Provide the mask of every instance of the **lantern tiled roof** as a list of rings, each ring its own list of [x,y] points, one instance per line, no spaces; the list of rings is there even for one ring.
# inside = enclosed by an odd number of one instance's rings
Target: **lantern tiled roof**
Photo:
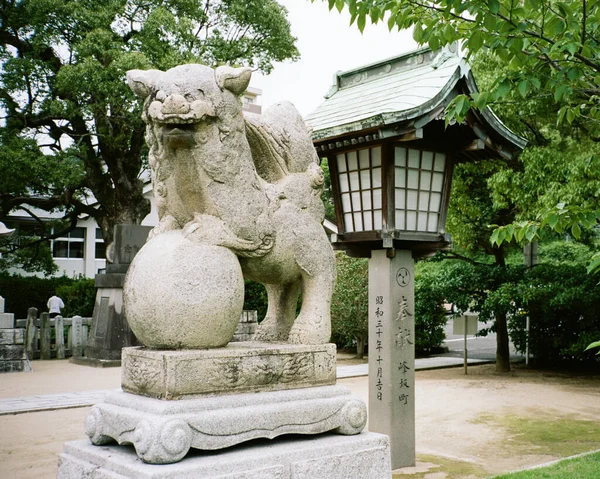
[[[454,44],[437,52],[426,48],[336,74],[334,84],[325,97],[325,101],[305,119],[313,131],[313,139],[318,149],[335,148],[335,143],[346,140],[359,133],[367,133],[369,139],[380,139],[409,134],[422,128],[434,120],[443,120],[446,107],[460,93],[470,95],[478,91],[470,68],[457,46]],[[494,150],[502,156],[512,157],[525,147],[526,142],[504,125],[488,107],[473,114],[471,126],[480,140],[495,146]]]

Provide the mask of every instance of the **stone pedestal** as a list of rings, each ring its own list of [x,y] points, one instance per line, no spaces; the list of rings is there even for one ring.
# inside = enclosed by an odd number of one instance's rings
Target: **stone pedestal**
[[[130,329],[123,313],[123,286],[126,272],[134,257],[144,244],[151,227],[131,225],[117,225],[115,228],[113,262],[107,265],[106,273],[96,275],[95,280],[97,292],[93,315],[92,322],[84,357],[72,357],[71,362],[82,365],[98,367],[117,367],[121,365],[121,352],[122,348],[139,344]]]
[[[367,418],[366,406],[347,389],[336,385],[335,345],[297,345],[282,343],[240,342],[218,349],[169,351],[135,347],[123,349],[122,391],[112,394],[93,407],[85,421],[85,431],[92,443],[67,443],[59,461],[58,478],[87,477],[93,471],[94,477],[115,479],[128,477],[145,478],[297,479],[332,478],[382,479],[391,477],[388,437],[363,432]],[[311,435],[310,439],[300,439],[297,435]],[[108,446],[117,441],[121,446]]]
[[[130,330],[124,316],[123,311],[122,289],[125,275],[124,273],[108,273],[96,275],[96,281],[97,292],[91,326],[84,357],[73,357],[70,361],[76,364],[98,367],[117,367],[121,365],[121,354],[122,348],[137,344],[134,335]]]
[[[31,367],[26,355],[25,344],[25,329],[15,328],[14,314],[4,312],[4,298],[0,297],[0,372],[11,372],[30,371]]]
[[[352,397],[346,388],[336,386],[335,344],[305,345],[241,342],[222,348],[204,350],[162,351],[139,347],[123,349],[122,392],[108,396],[103,403],[95,405],[86,420],[86,433],[94,444],[102,445],[114,440],[122,444],[133,444],[139,457],[146,462],[158,464],[177,462],[185,456],[190,448],[205,450],[221,449],[257,438],[272,438],[284,434],[317,434],[334,430],[340,434],[351,435],[360,433],[366,424],[366,407],[362,401]]]
[[[231,448],[216,453],[198,452],[189,455],[184,461],[160,466],[145,464],[138,459],[133,448],[114,445],[110,446],[96,447],[85,441],[65,443],[64,452],[59,456],[58,479],[79,479],[83,477],[93,477],[99,479],[123,479],[127,478],[148,479],[338,479],[391,479],[388,437],[380,434],[364,432],[354,436],[342,436],[331,434],[308,437],[279,438],[275,441],[261,440]]]
[[[211,450],[227,448],[257,438],[273,438],[286,434],[318,434],[330,431],[343,435],[359,435],[366,423],[366,405],[351,395],[348,389],[336,385],[335,344],[303,345],[243,342],[216,349],[181,351],[161,351],[139,347],[123,349],[122,392],[115,393],[93,407],[86,420],[86,433],[96,446],[116,441],[120,444],[133,444],[137,454],[145,463],[166,464],[180,461],[190,449]]]
[[[124,348],[123,353],[122,386],[124,391],[139,395],[165,399],[177,399],[203,395],[218,395],[268,391],[319,386],[334,385],[336,381],[336,348],[334,344],[316,345],[297,345],[282,343],[237,342],[229,344],[223,348],[200,350],[152,350],[144,347]]]
[[[155,464],[166,464],[180,461],[190,449],[211,450],[222,449],[257,438],[272,438],[285,434],[317,434],[333,430],[340,434],[351,435],[360,433],[366,424],[367,412],[363,402],[351,396],[348,389],[336,385],[317,388],[292,389],[287,391],[266,392],[166,401],[119,392],[107,397],[103,403],[94,406],[86,420],[86,432],[94,445],[103,445],[115,440],[120,444],[133,444],[138,456],[145,462]]]

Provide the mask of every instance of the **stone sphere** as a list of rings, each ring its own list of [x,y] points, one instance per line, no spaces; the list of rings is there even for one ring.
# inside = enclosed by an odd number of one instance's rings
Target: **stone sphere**
[[[124,310],[129,326],[141,343],[150,348],[159,349],[196,349],[221,347],[227,344],[233,337],[243,309],[244,281],[240,265],[236,255],[226,248],[217,246],[195,243],[185,238],[179,229],[158,235],[145,244],[133,260],[126,276],[123,291]]]

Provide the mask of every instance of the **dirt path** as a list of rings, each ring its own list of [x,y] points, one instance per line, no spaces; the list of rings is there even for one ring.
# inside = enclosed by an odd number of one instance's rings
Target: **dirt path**
[[[600,448],[600,432],[582,431],[580,424],[600,424],[600,377],[576,378],[521,370],[507,376],[495,375],[492,366],[470,367],[469,376],[464,376],[461,368],[418,372],[416,381],[417,447],[418,456],[431,461],[430,457],[456,459],[473,466],[479,472],[471,475],[455,475],[450,477],[480,477],[513,470],[554,459],[569,450],[566,441],[571,430],[567,430],[564,421],[580,421],[571,435],[587,435],[579,446],[584,449]],[[23,414],[14,416],[0,416],[0,479],[32,479],[55,478],[57,457],[66,441],[85,438],[82,424],[89,408]],[[65,364],[57,365],[34,362],[34,375],[26,376],[24,372],[0,376],[0,397],[8,397],[119,387],[119,370],[103,370]],[[567,434],[556,447],[537,447],[524,440],[518,428],[520,423],[531,429],[530,419],[553,426]],[[349,387],[358,396],[367,401],[367,377],[340,380],[339,384]],[[424,473],[413,477],[442,478],[449,476]]]
[[[512,376],[495,375],[493,365],[471,368],[478,373],[467,378],[457,369],[443,372],[425,372],[420,376],[418,387],[424,389],[421,395],[417,390],[417,442],[420,453],[455,456],[481,464],[489,473],[500,473],[547,461],[556,458],[556,452],[550,455],[536,454],[537,448],[515,443],[502,425],[505,417],[527,418],[558,423],[561,418],[600,421],[600,382],[598,377],[591,380],[542,375],[519,370]],[[513,427],[511,432],[516,435],[526,433]],[[529,423],[523,422],[525,428]],[[493,420],[485,421],[486,417]]]
[[[430,459],[430,455],[474,464],[480,475],[457,475],[451,477],[484,477],[516,470],[587,450],[600,449],[600,377],[574,377],[519,369],[508,375],[499,375],[494,372],[494,365],[469,367],[469,375],[465,376],[461,368],[417,372],[416,389],[416,436],[418,457]],[[366,401],[367,391],[365,378],[338,381],[349,387]],[[530,432],[540,435],[539,445],[531,444]],[[559,428],[563,434],[556,438],[553,428]],[[431,479],[448,477],[443,475],[432,475]]]
[[[77,392],[89,390],[112,389],[119,388],[121,379],[121,368],[93,368],[72,364],[67,360],[37,360],[32,362],[32,371],[28,373],[10,373],[0,375],[0,398],[4,398],[45,394],[57,394],[65,392]]]

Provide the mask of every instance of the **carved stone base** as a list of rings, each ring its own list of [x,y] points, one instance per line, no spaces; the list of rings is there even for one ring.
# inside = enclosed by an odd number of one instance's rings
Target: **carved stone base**
[[[84,477],[99,479],[125,479],[134,477],[138,479],[320,479],[391,479],[390,452],[387,436],[366,432],[353,436],[342,436],[329,434],[313,437],[282,438],[273,442],[259,441],[215,453],[194,453],[177,464],[159,465],[145,464],[138,460],[132,448],[115,446],[96,447],[84,441],[67,442],[58,461],[58,479],[80,479]]]
[[[340,434],[351,435],[361,433],[366,423],[367,416],[365,403],[351,396],[348,389],[338,386],[326,386],[273,392],[251,393],[168,401],[138,396],[122,392],[115,393],[107,397],[104,402],[94,406],[86,419],[85,430],[94,445],[103,445],[115,440],[120,444],[133,444],[139,457],[147,463],[164,464],[176,462],[182,459],[190,448],[209,450],[221,449],[257,438],[273,438],[283,434],[315,434],[334,430]]]
[[[124,348],[122,354],[122,389],[133,394],[166,399],[175,399],[198,396],[281,390],[336,384],[336,348],[334,344],[314,345],[300,345],[280,343],[238,342],[229,344],[223,348],[200,350],[154,350],[142,347]]]

